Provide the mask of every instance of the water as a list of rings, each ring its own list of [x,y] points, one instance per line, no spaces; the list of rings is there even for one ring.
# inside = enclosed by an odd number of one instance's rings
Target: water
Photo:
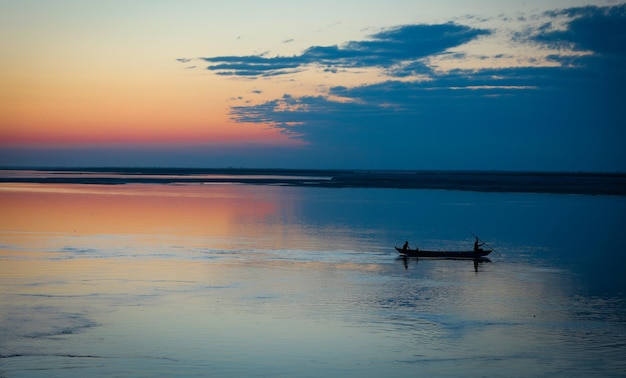
[[[626,250],[626,197],[377,189],[329,189],[275,186],[221,185],[147,185],[1,184],[0,197],[0,376],[14,377],[213,376],[359,376],[623,376],[626,371]],[[398,260],[393,246],[408,241],[425,249],[467,249],[474,243],[470,230],[496,248],[489,261],[475,266],[472,261]]]

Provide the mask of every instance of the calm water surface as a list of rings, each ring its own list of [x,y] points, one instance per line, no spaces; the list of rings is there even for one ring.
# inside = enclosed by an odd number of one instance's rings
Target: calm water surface
[[[326,189],[268,186],[224,185],[95,185],[1,184],[0,197],[0,376],[15,377],[154,376],[359,376],[623,376],[626,371],[626,198],[620,197],[376,189]],[[399,261],[393,248],[406,240],[425,249],[470,248],[473,241],[470,230],[495,248],[490,261],[475,266],[472,261],[424,260]]]

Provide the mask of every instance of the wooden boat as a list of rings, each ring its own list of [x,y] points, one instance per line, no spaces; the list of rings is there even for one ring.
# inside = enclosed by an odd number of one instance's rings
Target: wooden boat
[[[426,258],[439,258],[462,259],[474,259],[483,257],[489,255],[493,250],[465,251],[433,251],[414,249],[406,249],[394,247],[403,257]]]

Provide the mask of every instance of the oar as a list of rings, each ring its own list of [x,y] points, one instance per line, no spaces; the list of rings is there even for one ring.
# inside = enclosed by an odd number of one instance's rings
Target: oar
[[[492,249],[492,251],[497,253],[499,257],[501,255],[497,250],[487,243],[485,242],[472,232],[471,231],[467,231],[481,242],[488,247]]]

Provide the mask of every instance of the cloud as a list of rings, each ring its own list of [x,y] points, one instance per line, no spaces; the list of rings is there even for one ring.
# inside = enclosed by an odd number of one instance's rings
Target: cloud
[[[214,71],[219,75],[256,76],[273,76],[296,72],[301,63],[293,58],[283,57],[278,57],[268,58],[261,56],[245,56],[241,57],[233,56],[225,56],[221,57],[206,57],[201,59],[207,62],[216,63],[220,64],[209,65],[208,69]]]
[[[301,137],[311,143],[320,144],[339,143],[349,139],[351,144],[360,143],[372,147],[384,140],[390,142],[400,138],[396,143],[401,145],[412,143],[410,136],[416,136],[429,128],[435,129],[446,122],[453,122],[459,125],[485,120],[484,106],[517,102],[524,96],[530,98],[537,95],[539,83],[556,88],[551,92],[542,92],[543,97],[563,94],[556,89],[561,79],[547,68],[539,70],[523,69],[495,69],[473,74],[463,71],[456,71],[430,81],[410,81],[390,80],[379,83],[352,87],[339,86],[331,88],[327,96],[311,96],[295,97],[288,95],[256,105],[231,107],[231,115],[236,121],[272,124],[290,134]],[[499,122],[490,126],[501,127]],[[339,98],[348,100],[330,100]]]
[[[399,64],[404,64],[404,69],[395,68],[391,72],[401,77],[416,70],[423,71],[425,66],[417,61],[426,57],[466,43],[480,36],[489,34],[489,31],[456,24],[450,23],[437,25],[405,25],[390,29],[371,35],[369,40],[348,42],[340,46],[311,46],[301,54],[288,57],[267,57],[263,55],[203,57],[202,60],[212,64],[206,68],[220,75],[227,75],[256,77],[280,75],[297,72],[310,64],[324,66],[327,72],[337,72],[337,68],[359,68],[368,67],[391,68]]]
[[[626,53],[626,4],[613,7],[602,7],[588,6],[550,12],[549,16],[554,20],[564,17],[569,19],[566,30],[550,30],[552,23],[544,25],[545,32],[536,36],[534,40],[558,47],[571,46],[576,50],[583,51],[590,51],[607,56],[617,56],[624,57]]]
[[[231,118],[236,121],[268,124],[295,138],[303,139],[321,157],[332,163],[355,167],[510,169],[626,170],[626,154],[620,141],[626,140],[626,111],[622,109],[626,100],[626,4],[614,7],[589,7],[573,8],[547,13],[551,21],[526,33],[525,40],[554,50],[550,59],[560,64],[550,67],[488,67],[470,70],[454,69],[444,72],[434,71],[427,64],[429,58],[489,34],[489,31],[450,23],[437,25],[405,25],[380,32],[363,41],[352,41],[340,46],[312,46],[298,56],[273,58],[258,56],[204,58],[218,74],[262,76],[278,75],[305,69],[308,64],[322,66],[326,72],[353,68],[376,67],[388,76],[379,83],[333,87],[320,95],[295,97],[288,94],[262,103],[231,107]],[[418,75],[427,76],[427,80],[416,80]],[[521,43],[520,35],[515,35],[516,43]]]

